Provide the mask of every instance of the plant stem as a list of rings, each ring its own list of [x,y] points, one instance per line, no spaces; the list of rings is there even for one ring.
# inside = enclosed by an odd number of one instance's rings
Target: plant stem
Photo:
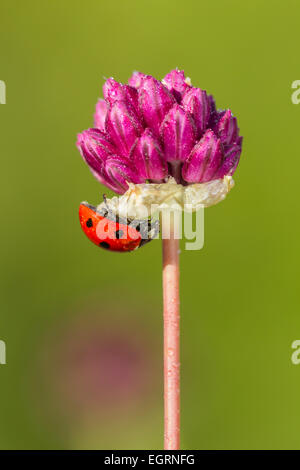
[[[180,358],[179,354],[180,346],[180,313],[179,308],[180,304],[179,297],[179,240],[174,238],[173,230],[171,231],[170,238],[162,240],[163,246],[163,295],[164,311],[163,315],[164,319],[164,449],[169,450],[177,450],[180,446]]]

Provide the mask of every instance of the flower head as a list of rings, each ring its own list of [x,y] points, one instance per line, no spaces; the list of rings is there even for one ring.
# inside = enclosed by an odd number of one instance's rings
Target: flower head
[[[242,143],[236,119],[229,110],[217,111],[213,97],[201,89],[193,87],[189,79],[185,77],[184,72],[176,69],[172,71],[160,81],[151,76],[135,71],[127,84],[120,84],[110,77],[103,86],[104,99],[99,100],[96,106],[94,127],[79,134],[77,144],[82,156],[97,179],[117,193],[122,194],[127,191],[130,183],[138,184],[145,183],[165,183],[171,175],[182,186],[197,183],[205,183],[232,175],[236,169],[241,153]]]

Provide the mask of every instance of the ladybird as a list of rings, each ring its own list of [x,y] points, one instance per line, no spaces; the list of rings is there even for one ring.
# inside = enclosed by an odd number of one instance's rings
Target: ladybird
[[[119,252],[129,252],[137,249],[143,246],[157,236],[159,232],[159,221],[152,222],[151,220],[126,219],[120,217],[113,212],[107,205],[97,208],[83,201],[79,208],[79,218],[82,229],[88,238],[96,245],[107,250]],[[104,196],[105,204],[106,200]]]

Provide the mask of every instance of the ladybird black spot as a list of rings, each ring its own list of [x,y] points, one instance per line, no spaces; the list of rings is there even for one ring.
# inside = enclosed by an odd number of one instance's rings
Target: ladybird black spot
[[[99,246],[105,249],[110,249],[110,247],[109,243],[105,242],[101,242],[100,241]]]
[[[86,226],[90,228],[91,227],[93,226],[93,222],[91,218],[89,218],[86,222]]]
[[[121,230],[117,230],[115,233],[117,239],[121,239],[123,235],[123,231]]]

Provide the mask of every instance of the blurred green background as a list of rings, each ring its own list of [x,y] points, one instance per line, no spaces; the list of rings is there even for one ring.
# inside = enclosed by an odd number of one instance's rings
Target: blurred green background
[[[230,107],[236,116],[245,142],[240,164],[235,176],[236,186],[224,202],[205,211],[205,247],[200,251],[184,251],[181,258],[182,345],[182,449],[300,449],[300,367],[291,363],[291,342],[300,337],[299,291],[299,143],[300,105],[291,104],[291,83],[299,78],[299,1],[237,1],[233,0],[209,2],[146,1],[54,0],[1,1],[0,78],[7,83],[7,105],[0,105],[2,234],[1,241],[1,294],[0,337],[7,345],[7,365],[0,365],[0,445],[2,449],[140,448],[149,449],[162,448],[162,339],[161,248],[159,240],[132,254],[120,255],[99,250],[84,237],[78,222],[78,204],[83,200],[98,204],[104,189],[92,176],[75,147],[76,134],[92,125],[95,101],[102,95],[103,76],[126,81],[134,69],[162,78],[172,67],[181,67],[196,85],[214,94],[218,108]],[[125,348],[134,350],[127,363],[129,374],[106,381],[112,355],[98,367],[103,375],[101,384],[93,384],[93,353],[87,354],[93,340],[97,346],[103,334],[108,339],[116,364],[119,356],[110,335],[117,327],[124,332]],[[119,389],[118,379],[129,392],[119,394],[111,404],[108,392],[86,406],[85,397],[104,388]],[[63,348],[73,338],[66,355]],[[88,335],[95,330],[95,339]]]

